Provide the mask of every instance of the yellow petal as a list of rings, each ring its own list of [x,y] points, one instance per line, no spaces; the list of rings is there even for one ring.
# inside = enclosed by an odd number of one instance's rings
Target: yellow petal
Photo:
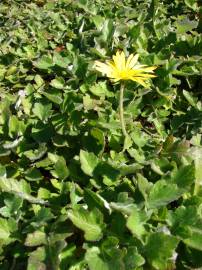
[[[139,57],[139,55],[137,54],[135,55],[131,54],[128,59],[126,65],[126,67],[132,69],[135,65],[136,64]]]
[[[106,64],[99,61],[95,61],[95,69],[96,67],[105,66]]]
[[[153,72],[153,70],[154,70],[158,67],[154,66],[149,66],[151,67],[146,67],[138,70],[140,70],[146,72]]]
[[[135,77],[131,77],[131,80],[135,81],[142,85],[142,86],[147,87],[148,85],[144,82],[145,81],[140,78]]]
[[[112,69],[116,69],[116,67],[113,61],[107,61],[107,65],[109,65]]]
[[[95,69],[101,72],[101,73],[108,74],[112,71],[112,68],[108,65],[104,63],[97,61],[95,63]]]
[[[126,67],[125,55],[123,51],[122,51],[120,55],[120,66],[121,68],[119,69],[124,70]]]
[[[153,78],[157,76],[156,75],[145,73],[138,73],[140,74],[136,74],[135,77],[149,78]]]
[[[132,53],[130,56],[129,54],[129,56],[126,63],[126,68],[129,69],[129,65],[131,61],[134,56]]]
[[[114,64],[116,69],[117,68],[119,70],[124,70],[125,68],[125,55],[123,51],[121,52],[117,51],[116,53],[117,54],[113,56]]]
[[[117,52],[115,56],[114,54],[112,57],[114,62],[115,67],[118,68],[119,68],[119,52]]]

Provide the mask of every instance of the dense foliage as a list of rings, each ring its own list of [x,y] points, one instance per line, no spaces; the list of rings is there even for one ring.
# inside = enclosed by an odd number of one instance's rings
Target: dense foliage
[[[84,270],[197,269],[202,267],[202,105],[201,99],[202,71],[202,9],[196,0],[60,0],[1,0],[0,5],[0,189],[0,270],[68,270]],[[120,85],[114,85],[93,69],[94,61],[109,59],[119,49],[127,54],[139,52],[141,64],[158,65],[157,78],[153,79],[151,87],[147,89],[133,82],[127,83],[124,95],[124,104],[126,127],[130,137],[124,140],[119,119],[118,106]]]

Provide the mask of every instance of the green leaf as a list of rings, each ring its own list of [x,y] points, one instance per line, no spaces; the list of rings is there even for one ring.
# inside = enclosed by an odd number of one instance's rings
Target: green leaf
[[[186,99],[189,103],[190,105],[196,108],[197,108],[196,102],[198,101],[196,100],[195,100],[193,96],[192,97],[191,93],[185,90],[183,90],[183,94]]]
[[[23,180],[19,181],[11,178],[5,179],[7,178],[0,178],[0,188],[2,191],[14,194],[19,197],[32,203],[40,204],[45,205],[48,203],[44,201],[45,200],[35,198],[31,195],[30,194],[30,187],[28,183]]]
[[[101,196],[97,193],[96,193],[89,189],[85,189],[85,199],[87,202],[89,207],[94,208],[94,207],[97,208],[101,209],[99,208],[101,208],[103,212],[103,209],[107,209],[109,212],[110,213],[111,213],[111,209],[109,203]]]
[[[50,220],[54,218],[53,214],[51,212],[50,208],[41,207],[39,211],[36,214],[32,220],[31,225],[32,223],[32,226],[39,228],[41,226],[46,225],[46,223]]]
[[[51,193],[48,189],[40,187],[38,190],[38,194],[37,197],[40,198],[45,199],[49,199],[51,197]]]
[[[64,239],[55,241],[50,238],[49,239],[48,245],[46,249],[46,254],[48,261],[50,265],[54,265],[55,269],[57,269],[59,268],[60,258],[60,253],[64,248],[66,245],[66,241],[65,243]]]
[[[174,173],[173,172],[172,178],[172,182],[177,184],[178,187],[183,189],[187,189],[190,185],[194,183],[195,177],[195,167],[193,163],[190,165],[184,166],[182,167]]]
[[[171,213],[171,222],[174,229],[178,226],[186,226],[193,225],[193,226],[196,224],[200,217],[197,212],[197,207],[195,206],[189,205],[191,206],[184,207],[186,206],[182,206],[178,207],[174,213]]]
[[[54,53],[53,58],[53,60],[54,64],[62,68],[67,68],[68,64],[70,64],[72,62],[70,57],[69,56],[65,57],[67,56],[63,56],[59,53]]]
[[[63,78],[61,77],[57,77],[51,81],[50,85],[55,88],[58,89],[64,89],[65,82]]]
[[[105,21],[104,17],[103,17],[99,15],[95,15],[97,16],[92,16],[92,18],[91,18],[95,25],[98,30],[101,30],[104,22]]]
[[[55,164],[54,167],[55,171],[57,175],[61,180],[65,180],[69,175],[69,171],[67,167],[65,159],[63,157],[59,157],[59,158]]]
[[[0,218],[0,243],[1,245],[8,244],[16,239],[12,236],[12,233],[16,231],[17,229],[17,225],[14,219],[6,219]]]
[[[103,177],[103,183],[108,186],[116,185],[119,178],[120,173],[121,172],[109,164],[105,162],[100,162],[95,169],[94,172],[95,177],[99,178],[99,176]]]
[[[144,177],[140,174],[137,174],[137,180],[138,188],[145,200],[147,200],[147,198],[151,188],[152,188],[153,184],[151,183]]]
[[[112,37],[114,31],[113,20],[109,19],[106,19],[103,26],[102,31],[102,37],[105,42],[110,42],[108,41],[112,39]]]
[[[131,147],[133,143],[130,136],[126,136],[124,140],[124,148],[123,146],[124,150],[129,150]]]
[[[29,256],[27,270],[45,270],[46,268],[45,263],[44,263],[46,255],[45,252],[45,248],[43,247],[38,247],[38,248],[30,253]]]
[[[22,135],[21,137],[18,138],[12,141],[5,141],[4,145],[3,143],[3,148],[6,149],[12,149],[17,147],[23,139]]]
[[[37,74],[34,79],[37,85],[37,89],[42,86],[43,86],[45,82],[44,81],[42,77],[38,74]]]
[[[187,6],[195,11],[197,10],[198,4],[197,0],[184,0],[184,1]]]
[[[25,174],[25,178],[30,181],[39,181],[43,179],[43,177],[39,170],[35,168],[31,168],[27,170]]]
[[[101,239],[103,234],[102,232],[103,226],[103,217],[101,213],[96,209],[92,210],[94,211],[89,212],[82,207],[81,206],[78,210],[68,211],[68,216],[75,226],[84,231],[84,236],[87,241],[96,241]]]
[[[8,194],[5,196],[4,203],[6,205],[0,208],[0,214],[5,217],[17,217],[20,213],[20,209],[22,206],[23,201],[22,199],[18,197],[13,195],[14,194]]]
[[[190,228],[189,226],[189,228],[191,232],[191,237],[187,237],[189,238],[183,240],[184,243],[188,246],[195,249],[202,251],[202,245],[201,247],[202,239],[202,230],[200,229],[195,228],[191,226]]]
[[[90,269],[91,270],[96,269],[94,268],[101,270],[109,270],[114,268],[115,269],[120,270],[124,268],[123,257],[123,253],[118,247],[118,239],[113,237],[108,237],[104,242],[101,247],[102,248],[95,247],[89,248],[85,254],[85,258],[87,262]]]
[[[9,124],[9,133],[11,138],[16,137],[14,136],[18,136],[19,128],[19,122],[18,118],[14,115],[12,115],[11,117],[10,115]]]
[[[127,200],[129,201],[121,202],[112,202],[110,203],[110,207],[115,210],[127,215],[131,215],[133,212],[134,211],[135,211],[137,207],[133,202],[133,200]],[[131,227],[132,227],[132,224],[128,225]]]
[[[96,84],[89,87],[90,92],[99,97],[105,97],[105,96],[109,97],[113,97],[114,95],[113,93],[109,91],[107,86],[106,82],[100,82]]]
[[[45,69],[45,70],[50,68],[54,65],[53,62],[52,58],[49,56],[44,56],[36,62],[34,64],[37,68],[41,69]]]
[[[88,176],[93,176],[93,172],[96,167],[97,166],[99,162],[98,159],[93,153],[84,151],[85,150],[81,150],[80,152],[80,156],[81,168],[85,174],[90,175]]]
[[[6,167],[2,165],[0,165],[0,177],[6,177],[7,173],[6,171]]]
[[[137,146],[141,148],[142,147],[146,144],[148,140],[148,136],[145,136],[147,135],[143,132],[137,129],[138,130],[134,130],[130,135],[132,139]]]
[[[23,154],[30,160],[33,162],[40,159],[46,154],[47,150],[46,144],[44,143],[40,143],[39,148],[37,149],[25,151]]]
[[[176,25],[177,31],[179,34],[183,34],[187,32],[192,30],[197,27],[198,23],[197,21],[193,21],[189,20],[190,19],[186,16],[182,16],[180,17],[179,15],[179,19],[176,21]],[[193,4],[189,6],[191,7],[191,6],[195,8],[197,6]],[[187,3],[193,1],[191,0],[185,0]]]
[[[136,268],[141,266],[145,263],[145,259],[138,253],[137,247],[129,247],[127,250],[127,252],[125,256],[124,255],[125,269],[127,270],[136,269]]]
[[[101,257],[101,252],[99,248],[97,247],[93,247],[89,249],[88,249],[86,253],[85,258],[88,264],[90,270],[94,270],[96,266],[96,268],[98,270],[110,270],[109,265],[105,262],[104,258]]]
[[[195,165],[195,183],[194,194],[197,194],[199,190],[202,183],[202,150],[200,146],[198,147],[192,147],[189,152],[189,154],[194,161]],[[200,143],[200,136],[199,138],[199,145]]]
[[[178,241],[175,237],[160,232],[158,233],[151,233],[148,237],[147,242],[145,247],[146,257],[153,268],[160,270],[165,270],[172,261],[171,259],[174,254],[176,248],[178,243]]]
[[[59,104],[61,104],[63,101],[61,93],[62,92],[56,89],[51,89],[51,91],[42,92],[43,96],[47,97],[47,99],[54,103]]]
[[[182,193],[183,192],[179,190],[176,184],[171,184],[167,182],[164,180],[159,180],[153,185],[150,191],[148,199],[147,204],[149,208],[158,208],[166,205],[173,201],[178,199],[181,195]]]
[[[139,170],[143,168],[143,166],[137,163],[133,163],[135,164],[125,165],[126,164],[117,166],[117,168],[120,172],[121,175],[124,176],[136,173]]]
[[[84,9],[85,12],[90,14],[92,15],[96,15],[97,11],[97,9],[95,5],[93,3],[86,0],[78,0],[76,3],[76,5],[80,8]]]
[[[128,217],[126,225],[130,231],[131,231],[133,235],[139,239],[142,239],[142,237],[146,232],[144,225],[147,219],[146,213],[145,213],[134,208],[132,211],[131,215]]]
[[[66,270],[67,265],[71,264],[72,261],[76,250],[76,245],[72,244],[68,245],[66,245],[68,246],[64,248],[61,252],[59,256],[60,256],[60,269],[62,270]]]
[[[93,142],[92,145],[90,145],[91,148],[89,149],[94,149],[94,151],[96,150],[100,153],[102,153],[104,151],[105,141],[104,132],[97,128],[93,128],[92,130],[91,128],[90,136],[91,134],[90,140],[92,137],[95,141],[95,145]]]
[[[32,247],[38,246],[42,244],[46,244],[47,242],[46,234],[44,232],[40,231],[35,231],[35,232],[27,234],[27,236],[25,242],[25,246]]]
[[[39,103],[35,103],[33,110],[33,113],[42,121],[46,121],[50,116],[51,112],[52,104],[45,104]]]

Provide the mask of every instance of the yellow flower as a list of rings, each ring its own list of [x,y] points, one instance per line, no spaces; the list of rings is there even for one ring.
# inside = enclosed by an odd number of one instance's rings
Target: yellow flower
[[[103,63],[99,61],[95,61],[95,69],[104,74],[112,80],[112,82],[117,82],[123,80],[131,80],[136,82],[146,87],[149,85],[145,82],[147,82],[149,78],[156,77],[153,73],[155,73],[153,71],[158,67],[154,66],[151,66],[141,65],[137,63],[138,61],[138,54],[134,55],[132,54],[126,59],[124,52],[117,51],[115,56],[114,54],[113,59],[113,61],[106,61],[106,63]]]

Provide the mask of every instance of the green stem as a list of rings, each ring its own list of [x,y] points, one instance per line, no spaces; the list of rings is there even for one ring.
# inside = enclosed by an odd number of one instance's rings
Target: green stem
[[[124,116],[123,103],[124,86],[124,83],[121,83],[120,92],[119,107],[120,118],[121,126],[123,134],[125,137],[128,136],[125,126]]]

